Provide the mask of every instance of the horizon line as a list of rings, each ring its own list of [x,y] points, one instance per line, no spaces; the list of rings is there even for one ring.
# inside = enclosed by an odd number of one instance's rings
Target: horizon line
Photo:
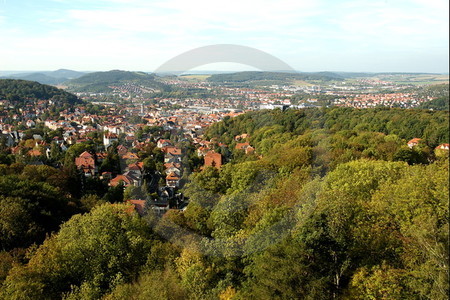
[[[322,73],[326,72],[333,73],[354,73],[377,74],[414,74],[449,75],[449,72],[435,72],[413,71],[360,71],[320,70],[318,71],[284,70],[226,70],[210,69],[212,70],[190,70],[176,76],[195,75],[208,75],[211,73],[219,73],[217,74],[226,73],[253,72],[283,73],[292,73],[296,72],[301,73]],[[4,76],[24,74],[34,74],[42,72],[54,72],[62,70],[86,73],[105,72],[115,71],[138,72],[142,72],[152,74],[177,75],[172,73],[180,72],[181,71],[174,70],[156,73],[152,71],[117,69],[103,70],[80,70],[64,68],[60,68],[55,70],[44,69],[38,70],[0,70],[0,76]],[[1,74],[3,73],[11,73],[9,74]]]

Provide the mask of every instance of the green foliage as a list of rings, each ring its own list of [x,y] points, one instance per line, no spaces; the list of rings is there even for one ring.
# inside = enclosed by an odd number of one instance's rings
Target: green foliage
[[[28,246],[34,242],[42,242],[45,236],[45,234],[57,229],[59,225],[69,217],[73,212],[67,200],[59,189],[47,183],[34,181],[13,175],[0,176],[0,227],[2,231],[0,246],[2,250],[8,250],[15,247],[24,247]]]
[[[89,213],[85,215],[77,215],[63,225],[58,233],[45,241],[35,252],[26,266],[15,267],[6,280],[4,286],[2,298],[13,298],[19,296],[23,298],[33,298],[36,289],[45,290],[45,298],[52,298],[61,297],[63,293],[70,291],[69,299],[88,296],[96,298],[103,293],[111,290],[115,285],[132,280],[146,260],[146,252],[150,250],[152,235],[145,223],[135,214],[130,212],[130,206],[106,204],[95,208]],[[30,277],[34,279],[34,285],[30,287],[24,285],[30,281]],[[42,298],[42,293],[37,299]]]
[[[449,270],[448,262],[449,252],[449,214],[448,199],[449,195],[448,166],[447,162],[441,162],[428,166],[413,166],[408,173],[394,185],[385,185],[373,196],[371,204],[379,223],[394,226],[398,230],[396,234],[402,243],[403,252],[401,256],[401,264],[408,275],[407,289],[424,298],[435,299],[444,299],[448,296],[449,288],[448,274]]]
[[[0,195],[0,249],[7,250],[14,248],[16,246],[28,245],[29,241],[33,241],[38,240],[39,235],[42,235],[43,228],[38,225],[31,215],[28,208],[27,201],[21,198],[5,198]]]
[[[255,256],[250,264],[245,268],[245,272],[249,279],[244,284],[242,289],[238,292],[237,299],[331,299],[331,287],[328,280],[326,270],[314,268],[319,266],[317,260],[318,257],[297,240],[285,240],[282,244],[278,244]]]
[[[11,79],[0,79],[0,98],[9,100],[15,102],[19,102],[29,100],[51,100],[60,104],[75,104],[81,102],[76,96],[72,94],[52,86],[40,84],[36,82],[32,81],[19,80]]]
[[[229,196],[223,197],[214,208],[211,214],[211,220],[214,230],[212,236],[215,238],[221,239],[229,237],[235,234],[241,228],[247,214],[248,204],[248,199],[246,194],[242,194],[238,195],[234,194]]]
[[[313,108],[301,110],[290,110],[283,112],[277,110],[251,112],[210,126],[206,133],[209,138],[215,137],[220,141],[221,134],[225,131],[234,137],[245,132],[251,135],[251,143],[257,144],[268,135],[272,135],[270,128],[278,133],[284,133],[289,132],[297,135],[303,134],[308,130],[329,129],[328,134],[333,134],[339,131],[357,129],[358,132],[365,131],[378,132],[388,135],[395,135],[407,140],[417,137],[425,138],[432,147],[449,141],[448,128],[448,114],[440,111],[407,110],[382,108],[361,110],[346,108]]]
[[[119,174],[120,172],[120,159],[116,149],[114,146],[112,146],[108,148],[107,155],[102,162],[100,166],[99,171],[100,173],[107,172],[111,172],[114,174]]]
[[[154,271],[148,274],[143,275],[136,284],[119,285],[114,289],[112,293],[106,296],[105,299],[110,300],[133,299],[143,300],[154,299],[180,300],[189,299],[189,293],[182,284],[176,271],[171,268],[168,268],[163,271]]]
[[[124,199],[124,185],[122,181],[116,186],[110,187],[103,197],[103,198],[106,202],[113,203],[119,203],[123,201]]]
[[[147,193],[146,186],[144,185],[137,187],[133,185],[129,185],[131,186],[126,187],[123,193],[123,198],[124,200],[137,199],[146,199],[147,195],[146,196]]]
[[[106,201],[105,201],[97,195],[93,194],[89,194],[85,195],[80,199],[81,207],[84,211],[90,211],[95,207],[106,203]]]
[[[110,189],[104,197],[92,187],[103,184],[94,180],[82,182],[89,192],[80,201],[81,208],[90,213],[74,216],[40,246],[29,247],[27,260],[18,259],[11,248],[29,246],[25,243],[40,225],[43,234],[50,231],[41,222],[45,217],[68,213],[67,188],[56,179],[66,172],[43,166],[28,166],[18,163],[0,166],[0,239],[3,248],[9,251],[0,253],[0,280],[6,279],[0,288],[0,298],[130,299],[448,299],[449,222],[448,193],[448,159],[446,155],[434,155],[433,148],[436,143],[448,142],[448,114],[436,111],[383,109],[359,110],[339,108],[301,110],[253,112],[215,124],[208,129],[207,138],[229,143],[228,162],[219,169],[207,168],[190,175],[183,191],[189,204],[184,211],[171,210],[160,218],[151,214],[141,220],[130,206],[101,204],[106,201],[117,202],[146,191],[132,187],[124,189],[122,185]],[[153,174],[162,166],[163,153],[152,144],[139,153],[146,171]],[[256,150],[256,156],[234,150],[234,137],[243,133],[251,135],[248,141]],[[413,137],[423,138],[423,142],[411,149],[405,145]],[[85,147],[77,146],[71,151],[74,156]],[[165,237],[171,232],[170,242],[158,237],[158,232]],[[186,148],[187,156],[195,155],[195,149]],[[55,231],[63,218],[53,222]],[[155,226],[155,235],[150,230],[150,226]],[[109,154],[116,155],[112,146]],[[60,211],[55,209],[59,200]]]
[[[411,299],[415,298],[413,294],[408,292],[406,288],[407,275],[404,270],[394,268],[384,264],[381,266],[375,266],[369,270],[365,267],[361,268],[354,276],[351,283],[350,294],[349,298],[368,299]]]
[[[206,167],[205,169],[200,172],[196,173],[192,176],[192,179],[195,185],[203,189],[217,193],[222,191],[223,193],[224,188],[221,182],[219,171],[218,172],[217,168],[211,167]]]

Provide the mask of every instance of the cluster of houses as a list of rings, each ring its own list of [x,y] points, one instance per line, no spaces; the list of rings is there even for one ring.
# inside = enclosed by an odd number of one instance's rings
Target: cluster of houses
[[[177,188],[180,187],[180,182],[182,174],[182,150],[179,148],[174,146],[170,140],[166,139],[159,139],[157,143],[157,147],[164,153],[164,161],[165,175],[166,186],[173,188]]]
[[[414,138],[410,140],[409,140],[407,144],[407,146],[411,149],[419,145],[423,142],[423,139],[419,138]],[[444,143],[442,144],[441,144],[436,147],[435,146],[435,150],[440,151],[449,151],[449,145],[448,143]]]
[[[367,108],[380,106],[391,107],[398,107],[409,108],[416,107],[422,103],[429,101],[433,99],[432,97],[418,97],[417,95],[409,93],[387,93],[383,94],[358,94],[338,95],[341,97],[334,100],[334,105],[338,106],[342,106],[360,108]]]
[[[158,186],[158,174],[150,175],[150,179],[157,182],[150,182],[150,185],[155,187],[155,192],[152,196],[146,194],[145,199],[133,199],[129,202],[134,204],[138,212],[142,213],[150,208],[161,214],[174,207],[181,208],[185,207],[184,196],[180,193],[176,193],[176,188],[180,187],[181,171],[181,149],[176,147],[168,140],[159,139],[157,146],[164,154],[164,163],[166,175],[166,186]],[[107,179],[109,187],[116,187],[121,184],[126,188],[132,186],[137,188],[143,186],[145,172],[143,163],[135,153],[129,151],[127,147],[121,144],[112,144],[116,138],[115,134],[106,132],[103,140],[106,148],[114,146],[124,167],[122,172],[114,176],[111,172],[102,172],[100,175],[98,166],[105,159],[107,154],[103,152],[92,154],[87,151],[85,151],[75,158],[75,164],[78,170],[87,177],[98,176],[102,179]]]

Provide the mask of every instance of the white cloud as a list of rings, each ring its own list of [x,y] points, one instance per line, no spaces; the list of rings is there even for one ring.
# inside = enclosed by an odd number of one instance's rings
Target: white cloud
[[[320,66],[333,55],[343,61],[351,61],[351,55],[371,55],[381,50],[393,53],[407,52],[411,49],[448,48],[448,17],[447,12],[448,2],[444,0],[383,0],[321,1],[265,0],[256,1],[234,0],[213,2],[205,0],[169,0],[165,1],[123,0],[78,1],[60,0],[50,0],[58,3],[52,12],[39,17],[35,27],[47,26],[41,30],[18,29],[8,25],[8,21],[0,16],[0,44],[10,46],[0,48],[0,55],[4,54],[10,67],[41,64],[52,62],[60,64],[69,61],[86,69],[90,65],[94,68],[118,68],[152,70],[172,57],[190,49],[210,44],[231,43],[254,47],[286,59],[289,64],[305,59],[311,67]],[[59,9],[65,2],[68,7],[63,10]],[[13,55],[10,48],[21,55]],[[303,61],[298,67],[305,66]]]

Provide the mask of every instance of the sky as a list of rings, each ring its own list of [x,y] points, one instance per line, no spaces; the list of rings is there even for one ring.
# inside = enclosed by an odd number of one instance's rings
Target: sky
[[[182,53],[203,46],[219,44],[232,44],[252,47],[273,55],[299,71],[396,72],[416,72],[449,73],[449,0],[260,0],[256,1],[240,0],[213,1],[207,0],[0,0],[0,71],[13,70],[54,70],[62,68],[83,71],[104,71],[114,69],[142,71],[153,71],[165,62]],[[241,64],[218,63],[201,66],[197,69],[212,70],[237,70],[254,69]]]

